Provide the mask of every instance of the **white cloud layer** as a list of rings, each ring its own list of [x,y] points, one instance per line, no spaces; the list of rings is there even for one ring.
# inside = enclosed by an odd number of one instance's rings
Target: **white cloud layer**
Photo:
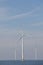
[[[34,23],[30,25],[34,26],[43,26],[43,22],[38,22],[40,23]]]
[[[32,16],[34,12],[38,11],[40,8],[38,7],[34,9],[31,11],[26,13],[18,14],[14,16],[8,16],[9,12],[9,8],[0,8],[0,20],[3,20],[1,21],[6,20],[17,19],[18,19],[28,16]]]

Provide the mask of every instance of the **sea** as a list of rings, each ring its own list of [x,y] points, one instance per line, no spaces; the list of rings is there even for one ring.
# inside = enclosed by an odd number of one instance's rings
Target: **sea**
[[[7,60],[9,61],[0,61],[0,65],[43,65],[43,60],[36,60],[38,61],[32,60],[26,60],[22,61],[16,60],[18,61],[11,60]]]

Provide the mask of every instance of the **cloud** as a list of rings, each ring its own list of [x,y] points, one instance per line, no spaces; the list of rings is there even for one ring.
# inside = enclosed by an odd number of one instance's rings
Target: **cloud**
[[[2,21],[7,20],[8,14],[9,10],[8,12],[8,8],[2,7],[0,7],[0,21]]]
[[[1,7],[0,10],[0,17],[3,16],[1,17],[6,16],[6,12],[7,12],[6,8]]]
[[[34,26],[43,26],[43,22],[38,22],[40,23],[34,23],[30,25]]]
[[[9,10],[9,8],[2,8],[1,6],[0,11],[0,20],[3,20],[1,21],[6,20],[17,19],[18,19],[28,16],[33,16],[33,13],[39,10],[41,8],[38,7],[29,12],[20,14],[18,14],[14,16],[9,16],[8,14],[10,13],[11,14]]]
[[[28,16],[32,16],[32,14],[36,11],[40,9],[40,7],[38,7],[29,12],[20,14],[14,16],[10,16],[9,19],[15,19],[22,18]]]
[[[0,2],[3,2],[8,0],[0,0]]]

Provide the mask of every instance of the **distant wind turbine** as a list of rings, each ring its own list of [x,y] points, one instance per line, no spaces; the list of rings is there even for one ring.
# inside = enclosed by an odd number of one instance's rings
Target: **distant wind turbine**
[[[15,62],[16,60],[16,47],[15,49]]]
[[[35,60],[37,60],[37,42],[35,40]]]
[[[37,48],[35,48],[35,60],[37,60]]]

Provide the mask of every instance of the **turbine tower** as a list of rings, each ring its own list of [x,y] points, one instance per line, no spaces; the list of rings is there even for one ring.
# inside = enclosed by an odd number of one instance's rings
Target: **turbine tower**
[[[24,43],[23,36],[23,32],[22,34],[22,62],[24,59]]]

